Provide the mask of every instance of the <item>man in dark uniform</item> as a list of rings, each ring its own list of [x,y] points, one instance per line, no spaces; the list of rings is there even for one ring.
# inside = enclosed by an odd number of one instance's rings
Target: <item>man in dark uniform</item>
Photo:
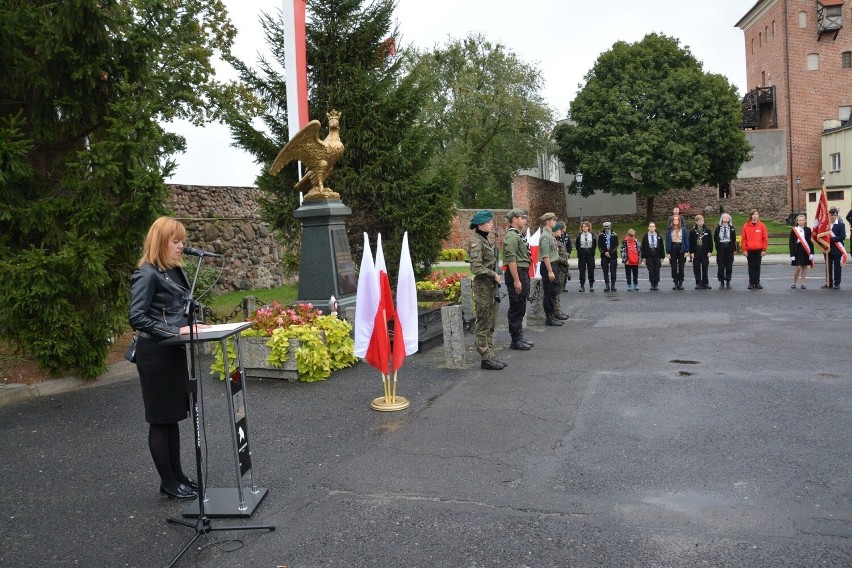
[[[525,209],[514,208],[505,215],[511,225],[504,236],[503,250],[504,262],[507,268],[505,276],[509,299],[508,322],[511,339],[510,349],[529,350],[534,345],[523,339],[523,324],[530,287],[529,271],[530,261],[530,250],[523,232],[525,228],[528,214]]]
[[[616,279],[619,250],[620,245],[617,234],[612,231],[612,223],[608,221],[603,223],[603,231],[598,237],[598,248],[600,251],[600,263],[605,283],[605,292],[616,291]]]
[[[490,210],[481,210],[472,217],[470,227],[475,232],[468,244],[468,256],[473,277],[472,288],[476,318],[476,347],[481,356],[481,368],[489,370],[501,370],[506,367],[506,363],[494,358],[493,345],[493,337],[498,306],[500,275],[495,271],[497,254],[496,244],[489,241],[488,237],[494,226],[493,215]]]

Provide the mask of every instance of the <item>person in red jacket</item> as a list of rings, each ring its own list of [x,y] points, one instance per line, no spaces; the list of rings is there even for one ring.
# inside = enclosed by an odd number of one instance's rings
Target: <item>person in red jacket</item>
[[[758,290],[763,288],[760,282],[761,259],[766,253],[768,245],[768,235],[766,226],[759,219],[759,214],[757,209],[752,209],[749,213],[750,219],[743,227],[741,235],[741,247],[744,255],[746,255],[748,263],[749,283],[748,289],[753,290]]]

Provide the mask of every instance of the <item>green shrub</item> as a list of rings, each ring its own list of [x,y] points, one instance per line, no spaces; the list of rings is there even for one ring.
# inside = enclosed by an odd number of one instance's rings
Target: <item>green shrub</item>
[[[442,249],[439,255],[439,259],[443,261],[467,261],[467,252],[463,249]]]

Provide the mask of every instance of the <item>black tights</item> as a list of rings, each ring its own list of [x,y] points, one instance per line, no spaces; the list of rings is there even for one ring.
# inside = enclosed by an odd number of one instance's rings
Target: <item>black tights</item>
[[[168,490],[176,491],[179,484],[186,484],[189,480],[182,471],[180,456],[180,438],[178,422],[168,424],[149,424],[149,446],[155,466],[161,478],[162,485]]]

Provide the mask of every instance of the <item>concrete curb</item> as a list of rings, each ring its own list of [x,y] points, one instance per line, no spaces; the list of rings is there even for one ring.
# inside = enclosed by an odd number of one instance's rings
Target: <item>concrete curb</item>
[[[137,374],[135,365],[126,361],[121,361],[110,366],[104,374],[93,380],[87,380],[72,376],[46,380],[32,385],[20,384],[0,384],[0,407],[13,404],[33,398],[54,395],[78,389],[105,385],[136,378]]]
[[[769,254],[763,257],[762,265],[790,265],[790,256],[782,254]],[[462,267],[469,266],[468,262],[460,261],[455,261],[451,262],[445,261],[436,262],[434,267],[445,269],[451,269],[454,267]],[[737,254],[734,258],[734,266],[747,266],[747,261],[745,256],[741,254]],[[817,254],[814,259],[814,264],[824,265],[825,263],[822,254]],[[577,258],[572,256],[569,260],[569,267],[576,269],[578,266]],[[711,256],[711,266],[715,266],[715,254]],[[599,268],[599,257],[596,256],[595,260],[596,268]],[[663,266],[668,266],[668,259],[663,260]],[[621,265],[619,259],[619,267]]]

